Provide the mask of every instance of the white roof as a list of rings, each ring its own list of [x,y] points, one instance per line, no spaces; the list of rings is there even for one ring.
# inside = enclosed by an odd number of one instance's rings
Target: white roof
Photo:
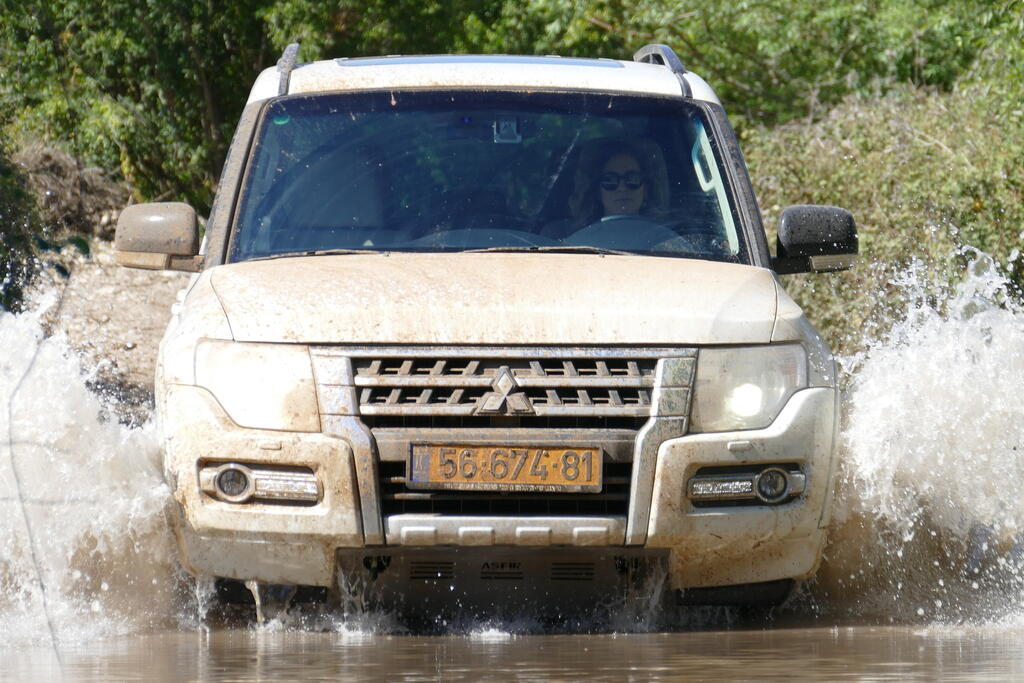
[[[487,56],[449,55],[409,57],[403,56],[328,60],[297,65],[291,73],[288,94],[370,89],[396,89],[434,87],[526,88],[588,90],[608,92],[630,92],[677,97],[682,97],[682,87],[676,76],[665,66],[605,59],[491,55]],[[249,103],[278,96],[280,73],[275,66],[262,71],[250,92]],[[718,102],[714,93],[702,79],[687,71],[685,75],[693,98]]]

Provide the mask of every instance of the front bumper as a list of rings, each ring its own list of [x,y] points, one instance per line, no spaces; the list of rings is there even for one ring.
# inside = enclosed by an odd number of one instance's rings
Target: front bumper
[[[836,438],[836,397],[832,389],[816,388],[797,392],[769,428],[741,432],[694,434],[664,442],[659,450],[646,547],[670,549],[670,574],[674,587],[701,587],[765,582],[783,578],[806,578],[816,570],[824,544],[832,493],[833,446]],[[687,482],[700,469],[711,467],[736,467],[779,463],[796,464],[806,476],[805,492],[791,502],[775,505],[696,507],[686,496]]]
[[[630,514],[621,516],[505,518],[431,515],[397,515],[364,523],[366,516],[380,509],[375,487],[367,488],[368,473],[360,475],[358,451],[365,448],[365,431],[346,436],[247,429],[235,425],[208,391],[194,386],[170,385],[161,401],[160,419],[165,435],[165,468],[177,502],[176,529],[185,565],[197,574],[274,583],[333,586],[338,572],[338,557],[365,549],[381,556],[426,547],[480,547],[520,556],[532,550],[583,552],[583,546],[668,558],[669,582],[674,589],[754,583],[809,576],[821,557],[831,488],[832,453],[835,437],[835,392],[825,387],[796,392],[770,428],[752,431],[687,435],[665,440],[657,448],[654,466],[634,468],[651,476],[634,478]],[[236,504],[220,501],[200,491],[198,471],[204,464],[236,462],[307,467],[316,474],[323,493],[318,504],[301,506],[258,502]],[[687,481],[701,468],[778,464],[796,465],[806,474],[806,488],[798,498],[780,505],[696,507],[686,497]],[[383,529],[385,543],[367,543],[364,529]]]
[[[318,433],[294,433],[248,429],[235,426],[209,391],[195,386],[169,385],[159,417],[164,434],[165,472],[177,504],[176,529],[184,565],[196,573],[243,580],[254,579],[274,583],[332,586],[334,574],[334,554],[336,547],[361,547],[364,542],[352,448],[344,441]],[[199,470],[206,463],[232,462],[309,467],[321,483],[322,496],[318,505],[304,506],[258,503],[240,505],[220,501],[200,491]]]

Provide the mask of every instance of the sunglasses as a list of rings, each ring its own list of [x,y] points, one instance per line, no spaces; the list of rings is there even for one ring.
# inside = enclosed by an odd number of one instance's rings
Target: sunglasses
[[[607,191],[615,191],[620,185],[620,183],[624,183],[626,188],[630,190],[636,190],[640,188],[644,185],[644,176],[638,171],[629,171],[621,175],[615,172],[606,172],[602,173],[599,179],[599,184],[601,188]]]

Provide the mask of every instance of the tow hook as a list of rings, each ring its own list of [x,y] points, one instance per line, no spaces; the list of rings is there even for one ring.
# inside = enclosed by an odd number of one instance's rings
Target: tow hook
[[[385,571],[390,566],[391,560],[390,556],[368,556],[363,558],[363,566],[369,571],[371,580],[375,582],[379,575]]]

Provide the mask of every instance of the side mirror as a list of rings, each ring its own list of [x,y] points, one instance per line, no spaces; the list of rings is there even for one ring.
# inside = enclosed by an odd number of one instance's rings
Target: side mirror
[[[178,270],[196,273],[199,269],[198,251],[200,242],[196,212],[190,205],[178,202],[133,204],[124,209],[118,218],[115,235],[116,260],[119,264],[128,267],[157,270]]]
[[[858,237],[854,219],[851,213],[844,209],[832,206],[806,205],[794,205],[785,209],[781,216],[777,233],[777,255],[772,262],[774,270],[781,274],[808,272],[829,272],[849,269],[856,263],[858,250]]]

